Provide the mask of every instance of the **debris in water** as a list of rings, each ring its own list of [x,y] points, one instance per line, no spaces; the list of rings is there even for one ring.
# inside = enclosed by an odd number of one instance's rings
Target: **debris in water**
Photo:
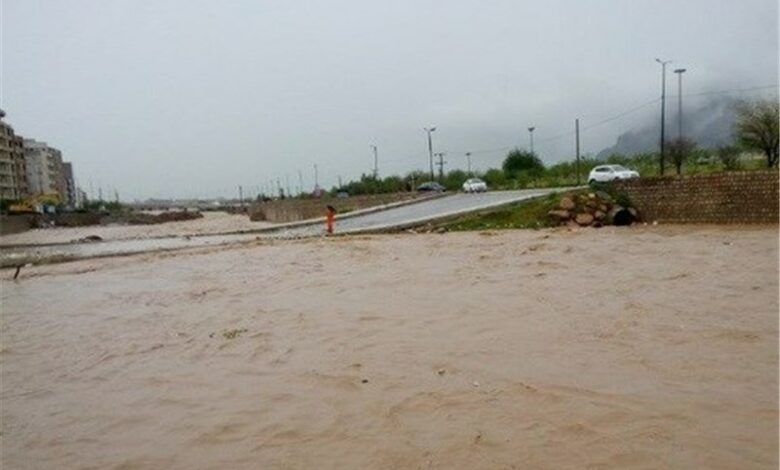
[[[248,329],[244,328],[242,329],[236,329],[230,330],[223,332],[223,335],[225,339],[233,339],[237,338],[240,334],[248,332]]]

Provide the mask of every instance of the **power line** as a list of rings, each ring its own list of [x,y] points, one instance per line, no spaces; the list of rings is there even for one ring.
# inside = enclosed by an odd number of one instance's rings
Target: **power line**
[[[726,90],[721,90],[693,93],[683,94],[682,97],[694,97],[698,96],[719,95],[737,93],[766,90],[773,89],[777,89],[779,85],[768,85],[764,86],[760,86],[747,88]],[[674,96],[673,94],[668,96]]]
[[[639,105],[618,114],[609,117],[588,126],[581,128],[581,132],[588,130],[613,121],[621,118],[652,105],[657,103],[661,101],[661,98],[656,98],[652,100]]]

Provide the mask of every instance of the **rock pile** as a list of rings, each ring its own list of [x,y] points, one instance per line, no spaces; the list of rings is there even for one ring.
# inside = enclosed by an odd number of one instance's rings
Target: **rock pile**
[[[639,215],[634,207],[624,207],[616,203],[610,195],[602,191],[594,192],[570,193],[563,195],[555,209],[549,211],[548,215],[554,223],[559,225],[600,227],[604,225],[628,225],[639,220]]]

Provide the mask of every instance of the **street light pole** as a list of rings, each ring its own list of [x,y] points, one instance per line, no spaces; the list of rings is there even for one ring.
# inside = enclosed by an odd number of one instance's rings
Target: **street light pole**
[[[674,73],[678,74],[678,139],[682,139],[683,135],[683,124],[682,101],[682,74],[687,70],[684,68],[679,68],[674,70]]]
[[[431,133],[435,131],[437,127],[423,128],[427,132],[428,144],[429,159],[430,169],[430,178],[432,182],[434,179],[434,172],[433,153]]]
[[[439,182],[441,183],[443,180],[443,170],[444,166],[446,163],[443,158],[445,154],[444,152],[441,152],[434,154],[439,157],[438,165],[439,167]]]
[[[374,172],[373,170],[374,179],[378,179],[378,150],[376,145],[371,145],[369,146],[373,149],[374,163]]]
[[[471,152],[466,152],[465,154],[467,158],[467,163],[468,175],[471,176]]]
[[[576,156],[576,183],[578,187],[580,184],[580,134],[579,117],[575,121],[575,134]]]
[[[660,153],[660,175],[664,175],[665,163],[665,89],[666,65],[672,61],[663,61],[657,58],[655,59],[662,67],[662,84],[661,107],[661,118]]]
[[[535,129],[535,127],[531,126],[533,127],[528,127],[529,134],[530,138],[530,149],[531,153],[534,153],[533,133],[533,132]]]

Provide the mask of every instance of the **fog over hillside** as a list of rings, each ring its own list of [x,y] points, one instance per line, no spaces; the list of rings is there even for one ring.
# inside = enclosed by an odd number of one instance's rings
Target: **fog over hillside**
[[[683,132],[684,136],[693,140],[701,148],[711,148],[732,143],[735,118],[735,107],[741,99],[731,96],[716,96],[698,100],[689,106],[684,104],[683,117]],[[660,111],[656,119],[637,130],[627,131],[619,136],[615,145],[603,149],[597,156],[602,159],[614,154],[632,154],[658,151],[660,135]],[[666,139],[671,140],[678,137],[677,100],[672,98],[667,101],[666,118]]]

